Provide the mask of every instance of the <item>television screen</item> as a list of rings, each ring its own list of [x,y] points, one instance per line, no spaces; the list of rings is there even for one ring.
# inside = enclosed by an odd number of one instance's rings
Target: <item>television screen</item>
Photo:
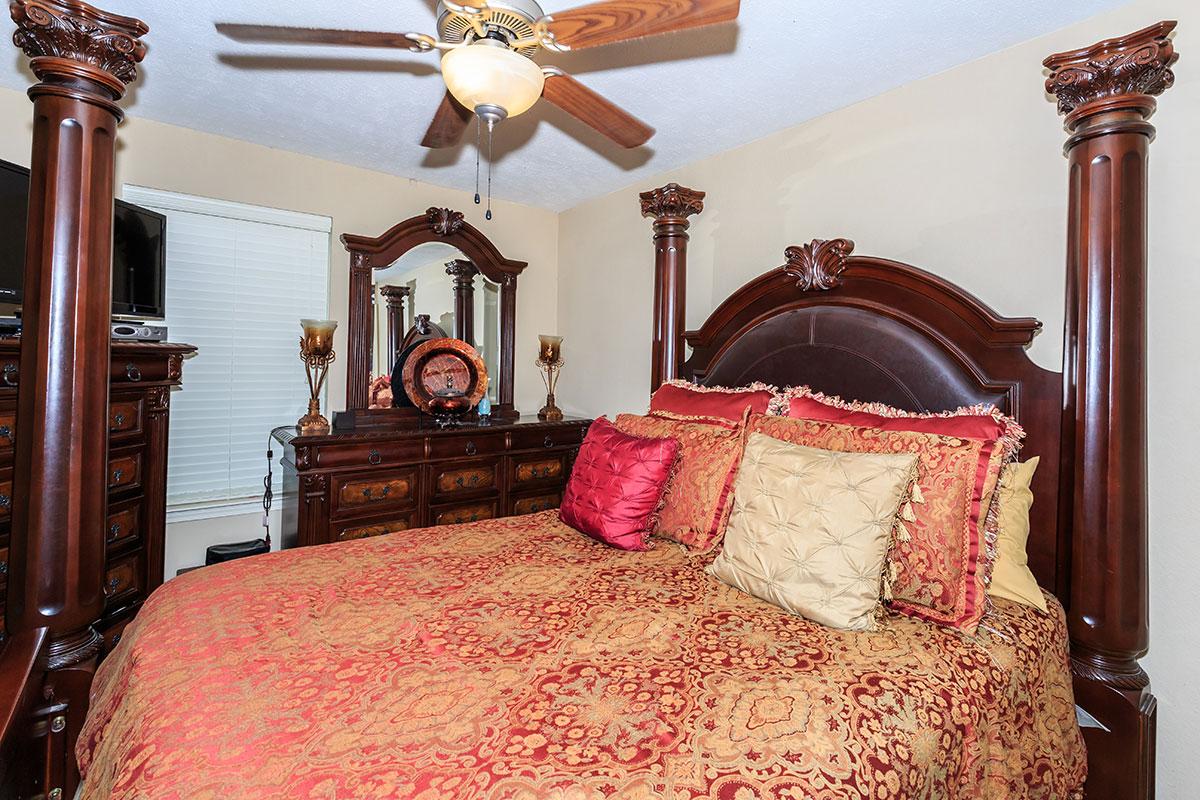
[[[112,309],[113,316],[140,319],[162,319],[165,313],[165,216],[117,199],[114,206]],[[28,169],[0,160],[0,303],[21,303],[23,299],[24,260],[29,178]]]

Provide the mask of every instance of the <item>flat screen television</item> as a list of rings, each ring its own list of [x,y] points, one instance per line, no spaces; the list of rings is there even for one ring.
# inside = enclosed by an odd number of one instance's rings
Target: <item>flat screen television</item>
[[[113,317],[142,320],[163,318],[165,313],[165,217],[157,212],[117,199],[114,205],[112,308]],[[24,260],[28,206],[29,172],[26,168],[0,160],[0,303],[20,304],[23,299]]]

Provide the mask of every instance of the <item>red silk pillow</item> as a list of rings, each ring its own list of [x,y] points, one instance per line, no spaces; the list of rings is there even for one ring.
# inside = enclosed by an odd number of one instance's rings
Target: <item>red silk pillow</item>
[[[747,387],[732,389],[720,387],[704,387],[677,380],[664,383],[652,394],[649,411],[652,415],[661,412],[683,416],[700,417],[717,417],[740,422],[748,407],[752,413],[766,413],[775,395],[774,389],[764,384],[753,384]]]
[[[1004,438],[1009,428],[1003,417],[979,412],[975,409],[963,409],[950,415],[920,415],[896,410],[895,415],[884,415],[843,406],[832,405],[810,396],[794,396],[789,401],[786,415],[793,418],[809,419],[865,427],[874,427],[884,430],[910,431],[993,440]]]
[[[655,519],[680,448],[679,443],[672,438],[642,438],[621,432],[607,419],[601,418],[592,423],[581,446],[570,478],[565,489],[559,513],[561,521],[594,539],[623,550],[647,550],[647,537],[655,526]]]

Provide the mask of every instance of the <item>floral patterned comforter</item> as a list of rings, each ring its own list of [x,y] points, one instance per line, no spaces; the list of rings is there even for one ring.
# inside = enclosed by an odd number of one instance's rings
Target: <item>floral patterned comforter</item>
[[[91,710],[76,751],[85,777],[83,798],[559,798],[569,800],[600,798],[1063,798],[1083,782],[1086,758],[1074,715],[1062,608],[1052,602],[1051,616],[1002,600],[973,638],[911,618],[890,617],[877,633],[841,632],[797,618],[718,582],[702,572],[706,561],[662,540],[649,553],[613,550],[565,527],[551,512],[267,555],[203,569],[171,581],[153,595],[96,677]]]

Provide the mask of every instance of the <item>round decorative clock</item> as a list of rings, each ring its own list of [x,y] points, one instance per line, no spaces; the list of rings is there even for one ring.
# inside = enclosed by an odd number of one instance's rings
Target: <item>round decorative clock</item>
[[[441,425],[449,425],[476,406],[487,390],[488,378],[486,366],[474,347],[462,340],[450,338],[440,338],[427,341],[417,346],[404,362],[402,381],[404,390],[415,406],[425,413],[435,416]]]

